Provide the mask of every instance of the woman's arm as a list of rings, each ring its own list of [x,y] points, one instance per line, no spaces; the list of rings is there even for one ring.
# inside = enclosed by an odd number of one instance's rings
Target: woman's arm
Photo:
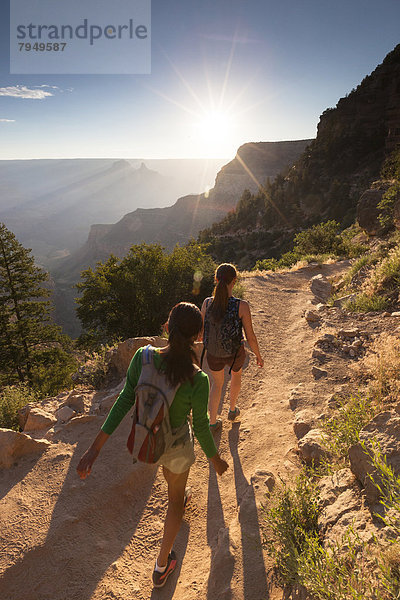
[[[210,430],[207,410],[209,391],[209,384],[207,375],[203,373],[199,372],[195,377],[194,385],[192,389],[192,406],[193,428],[195,435],[207,457],[213,465],[218,475],[222,475],[228,468],[228,464],[225,460],[221,458],[216,447],[215,442]]]
[[[201,331],[198,336],[197,341],[201,342],[203,341],[204,327],[205,316],[206,312],[209,302],[209,298],[206,298],[203,302],[201,309],[201,311],[203,319],[203,326]]]
[[[262,368],[264,364],[264,360],[261,356],[257,339],[253,329],[252,321],[249,304],[245,301],[241,300],[239,308],[239,317],[241,318],[247,341],[251,349],[256,356],[257,364]]]
[[[93,464],[99,454],[102,447],[109,437],[110,436],[103,431],[101,429],[94,441],[87,451],[83,455],[80,460],[78,464],[77,469],[78,474],[81,479],[85,479],[89,475],[90,475]]]
[[[135,400],[134,390],[140,374],[142,357],[141,349],[137,351],[128,368],[126,382],[124,388],[116,400],[100,430],[92,444],[86,452],[82,456],[78,464],[77,469],[78,474],[81,479],[85,479],[90,473],[93,465],[99,454],[101,449],[110,436],[133,405]]]

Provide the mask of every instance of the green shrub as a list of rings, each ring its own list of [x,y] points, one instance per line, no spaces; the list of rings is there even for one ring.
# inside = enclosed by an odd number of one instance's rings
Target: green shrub
[[[279,267],[279,262],[277,259],[273,258],[268,258],[270,259],[266,259],[258,260],[253,268],[253,270],[271,270],[276,271]]]
[[[393,226],[393,210],[396,203],[400,196],[400,182],[396,182],[389,187],[383,195],[378,205],[379,212],[378,219],[381,225],[386,228]]]
[[[340,224],[333,220],[330,220],[325,222],[317,224],[310,228],[297,234],[294,239],[294,251],[301,255],[312,254],[325,254],[332,253],[339,256],[343,251],[343,245],[342,240],[339,234],[340,230]]]
[[[341,232],[340,236],[342,241],[343,251],[344,255],[349,258],[357,258],[363,255],[369,251],[369,247],[367,243],[363,243],[356,239],[363,232],[358,224],[354,224]]]
[[[22,407],[29,403],[38,401],[39,398],[37,394],[28,387],[27,384],[22,383],[17,385],[3,387],[0,393],[0,427],[19,431],[18,412]]]
[[[371,267],[365,279],[362,283],[360,292],[355,298],[344,303],[344,307],[351,312],[365,312],[386,310],[397,301],[400,285],[400,246],[397,244],[387,255],[382,257],[383,249],[368,256],[362,257],[354,264],[344,281],[347,288],[350,292],[355,286],[353,279],[360,270],[367,267]]]
[[[120,259],[112,255],[104,264],[99,262],[94,270],[90,268],[81,273],[82,281],[76,285],[81,294],[77,301],[77,313],[87,334],[81,337],[81,344],[93,341],[92,348],[100,344],[115,343],[115,339],[159,334],[162,325],[167,319],[170,310],[178,301],[189,301],[201,306],[203,299],[211,294],[216,265],[206,251],[206,247],[191,241],[184,248],[177,245],[169,255],[159,244],[147,244],[133,245],[124,258]]]
[[[359,434],[362,428],[371,420],[378,410],[369,398],[365,398],[360,396],[353,396],[348,399],[339,402],[338,411],[335,415],[322,422],[322,428],[325,435],[324,444],[327,449],[335,460],[342,461],[347,461],[349,448],[359,441]]]
[[[387,256],[377,265],[374,273],[371,279],[372,285],[374,285],[376,290],[386,290],[397,289],[400,284],[400,245],[391,250]]]
[[[343,279],[343,283],[345,288],[349,288],[351,285],[353,280],[359,273],[362,269],[366,269],[376,263],[379,259],[376,254],[364,254],[355,261],[350,268]]]
[[[86,354],[85,363],[79,367],[75,380],[84,385],[90,386],[97,390],[101,388],[105,382],[109,367],[109,352],[115,346],[105,345],[101,345],[98,350]]]
[[[384,591],[379,581],[379,576],[374,570],[372,562],[372,553],[366,544],[361,541],[357,535],[350,529],[340,541],[323,547],[314,536],[308,536],[303,553],[299,558],[298,564],[299,574],[299,579],[316,600],[384,600]]]
[[[302,258],[300,254],[301,253],[299,253],[295,251],[291,251],[284,253],[279,260],[279,267],[282,268],[289,267],[295,264],[296,264],[296,262]]]
[[[244,298],[245,290],[244,285],[240,282],[239,278],[234,285],[232,292],[232,293],[235,297],[243,299]]]
[[[395,149],[385,160],[382,167],[381,172],[381,177],[384,179],[396,179],[400,180],[400,148]]]
[[[279,585],[292,586],[298,583],[298,562],[310,537],[318,538],[318,516],[321,511],[317,486],[302,472],[296,480],[293,490],[284,484],[282,489],[278,490],[271,498],[271,506],[264,510],[265,526],[263,532],[263,546],[267,552],[275,561],[275,575]]]
[[[382,311],[388,308],[390,303],[388,298],[374,294],[370,295],[366,293],[361,293],[354,299],[346,301],[343,306],[348,311],[357,313],[360,312],[369,312]]]
[[[54,345],[51,347],[42,346],[35,351],[35,362],[31,374],[31,387],[42,397],[57,395],[60,391],[71,388],[73,384],[71,376],[78,369],[78,362],[71,344],[66,348],[61,345]]]
[[[376,514],[378,518],[382,519],[385,524],[392,529],[397,539],[400,535],[400,475],[396,475],[392,466],[388,464],[386,456],[382,452],[378,443],[374,441],[369,448],[364,442],[362,445],[364,452],[370,456],[371,462],[375,468],[375,473],[368,475],[378,490],[380,495],[380,500],[387,511],[385,515]]]

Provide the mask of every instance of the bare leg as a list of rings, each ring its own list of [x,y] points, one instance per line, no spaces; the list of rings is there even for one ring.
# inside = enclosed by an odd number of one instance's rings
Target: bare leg
[[[163,467],[163,473],[168,485],[168,507],[164,525],[164,531],[160,551],[157,560],[158,565],[162,567],[167,564],[168,556],[171,550],[177,534],[180,528],[184,509],[184,494],[190,468],[182,474],[173,473],[165,467]]]
[[[210,424],[215,424],[217,416],[218,408],[221,396],[224,380],[224,368],[220,371],[211,371],[211,381],[209,402]]]
[[[237,399],[240,392],[241,386],[242,369],[238,370],[240,371],[234,372],[236,371],[231,371],[231,375],[230,396],[230,410],[233,411],[235,410],[236,404]]]

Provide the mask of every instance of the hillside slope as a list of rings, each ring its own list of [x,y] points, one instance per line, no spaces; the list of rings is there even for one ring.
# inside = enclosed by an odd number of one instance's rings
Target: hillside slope
[[[79,248],[85,243],[90,226],[94,223],[114,223],[125,214],[139,207],[157,207],[170,206],[179,196],[204,189],[214,181],[216,173],[226,161],[222,159],[143,160],[135,159],[124,160],[104,159],[38,159],[34,160],[0,160],[0,220],[15,233],[22,244],[32,248],[37,262],[50,270],[60,258]]]
[[[57,272],[61,278],[68,277],[78,279],[80,271],[89,266],[93,266],[97,261],[106,259],[112,253],[122,258],[133,244],[148,243],[159,243],[171,250],[177,243],[184,244],[192,237],[196,237],[199,230],[222,218],[229,211],[234,209],[244,190],[256,191],[268,177],[272,178],[283,169],[291,166],[312,140],[300,140],[296,141],[247,143],[239,148],[234,159],[224,166],[217,174],[214,187],[206,193],[181,197],[171,206],[164,208],[140,208],[127,214],[115,224],[99,225],[92,225],[86,244],[61,264]]]
[[[322,220],[335,219],[347,227],[355,220],[356,209],[360,196],[379,175],[383,160],[400,143],[400,45],[398,45],[369,76],[345,97],[339,100],[335,108],[328,108],[320,117],[317,136],[287,174],[279,175],[271,185],[266,186],[262,193],[241,200],[234,215],[230,215],[201,234],[200,239],[211,244],[211,249],[217,261],[232,260],[244,268],[252,267],[257,259],[277,256],[289,249],[295,232]]]
[[[77,293],[73,286],[80,278],[80,273],[86,268],[95,266],[96,262],[107,260],[111,253],[119,257],[125,256],[132,244],[149,243],[159,243],[170,251],[177,243],[183,245],[197,236],[199,231],[224,217],[228,211],[234,209],[243,192],[247,188],[254,191],[269,177],[274,177],[279,171],[292,165],[311,140],[247,143],[239,148],[235,158],[222,168],[217,174],[214,187],[207,193],[188,195],[180,198],[171,206],[164,208],[140,208],[127,214],[115,224],[96,224],[91,226],[89,236],[85,244],[51,269],[55,284],[56,322],[62,326],[66,332],[75,337],[79,335],[80,329],[75,313],[74,299]]]
[[[312,376],[312,347],[322,331],[307,324],[303,315],[313,297],[309,289],[310,278],[321,271],[328,276],[342,272],[348,265],[340,263],[320,267],[311,266],[294,272],[244,276],[246,295],[251,304],[255,329],[266,364],[263,370],[257,369],[253,355],[245,365],[242,390],[239,401],[243,416],[241,424],[230,426],[226,420],[217,445],[231,467],[222,478],[217,478],[196,443],[197,460],[191,471],[189,482],[193,489],[193,501],[185,516],[175,547],[180,562],[178,570],[163,590],[151,591],[151,573],[161,537],[166,505],[166,487],[162,477],[154,468],[132,464],[125,447],[131,420],[127,417],[104,448],[89,479],[80,481],[75,471],[78,460],[95,435],[117,391],[83,394],[94,415],[81,418],[48,434],[53,445],[39,460],[23,458],[14,467],[1,473],[1,544],[4,549],[0,565],[3,574],[0,584],[2,600],[102,600],[106,598],[144,600],[151,598],[183,600],[225,600],[281,599],[283,593],[271,584],[269,570],[271,563],[260,547],[260,503],[274,478],[291,478],[299,469],[293,425],[293,415],[288,402],[290,391],[301,383],[301,395],[316,419],[325,409],[327,399],[349,379],[350,371],[345,361],[331,361],[328,378],[317,381]],[[333,310],[325,319],[330,322],[337,313]],[[221,414],[227,415],[226,399]]]

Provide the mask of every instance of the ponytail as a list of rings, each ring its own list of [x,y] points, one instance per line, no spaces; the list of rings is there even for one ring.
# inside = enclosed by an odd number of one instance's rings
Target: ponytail
[[[193,365],[198,363],[197,357],[193,347],[194,340],[198,335],[202,328],[202,316],[200,310],[196,305],[182,301],[171,310],[168,321],[169,338],[167,351],[163,355],[163,362],[167,379],[172,386],[176,386],[187,380],[192,380],[195,371]]]
[[[216,284],[213,293],[213,300],[210,306],[210,311],[216,321],[220,321],[225,314],[228,306],[229,295],[228,294],[228,286],[237,276],[236,268],[231,264],[227,263],[223,263],[216,269],[215,276]]]

